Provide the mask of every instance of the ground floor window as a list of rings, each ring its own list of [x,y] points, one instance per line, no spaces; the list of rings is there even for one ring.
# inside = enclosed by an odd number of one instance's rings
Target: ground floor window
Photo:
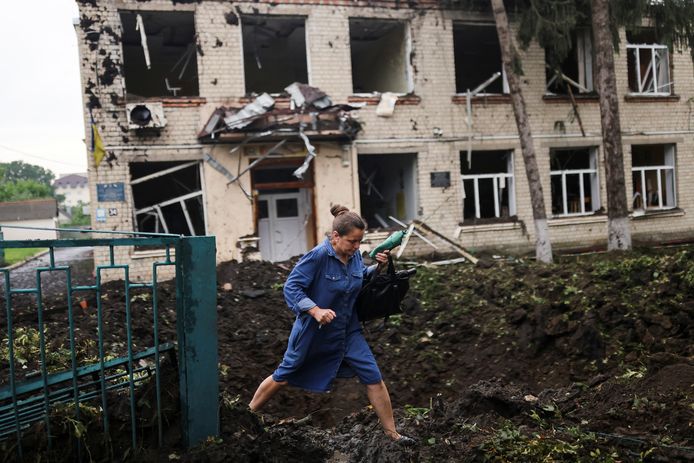
[[[399,221],[406,223],[416,218],[417,210],[417,158],[416,154],[365,154],[358,156],[358,166],[361,214],[367,220],[369,227],[394,227],[398,224],[389,217],[393,217]]]
[[[504,218],[509,218],[516,215],[513,163],[513,151],[503,150],[505,151],[472,151],[468,157],[468,152],[461,152],[461,178],[463,189],[463,210],[464,220]]]
[[[675,144],[657,144],[655,145],[632,145],[632,177],[633,191],[632,206],[634,210],[664,209],[676,207],[675,178]]]
[[[134,208],[135,224],[137,231],[146,232],[177,234],[187,236],[198,236],[206,234],[205,210],[203,198],[201,164],[197,161],[191,162],[134,162],[129,164]]]
[[[599,186],[597,170],[597,148],[570,148],[566,149],[551,149],[550,154],[552,212],[553,216],[562,216],[586,214],[596,212],[600,207]]]

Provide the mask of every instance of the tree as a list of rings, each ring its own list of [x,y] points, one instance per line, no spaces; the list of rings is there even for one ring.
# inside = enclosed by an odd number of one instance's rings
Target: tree
[[[49,198],[53,197],[53,189],[48,185],[32,180],[19,180],[11,182],[4,182],[0,183],[0,202],[14,201],[18,201],[30,199]]]
[[[11,182],[22,180],[31,180],[50,186],[56,176],[51,171],[37,165],[29,164],[22,161],[11,161],[13,162],[0,164],[0,172],[4,181]]]
[[[539,262],[551,263],[553,259],[542,186],[539,173],[531,130],[526,107],[522,92],[520,75],[521,69],[520,58],[511,34],[505,7],[502,0],[491,0],[492,8],[498,35],[504,69],[506,73],[516,123],[519,134],[521,147],[530,194],[536,237],[536,257]]]

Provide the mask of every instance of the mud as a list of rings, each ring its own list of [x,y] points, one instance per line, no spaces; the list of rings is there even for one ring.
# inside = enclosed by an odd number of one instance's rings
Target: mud
[[[478,265],[463,264],[419,268],[404,305],[405,315],[391,318],[385,327],[375,321],[365,331],[389,387],[399,428],[419,442],[412,448],[390,442],[382,433],[362,387],[354,380],[337,381],[331,394],[313,394],[289,388],[280,392],[260,415],[251,413],[245,408],[259,382],[275,369],[282,356],[293,319],[283,300],[281,287],[293,263],[226,263],[218,267],[218,321],[221,405],[221,436],[185,452],[175,431],[166,437],[164,450],[156,450],[151,430],[141,432],[140,457],[168,462],[170,454],[183,461],[254,461],[356,462],[447,461],[694,461],[694,248],[681,248],[560,258],[554,266],[544,266],[525,259],[483,257]],[[124,295],[122,281],[106,284],[104,305],[108,337],[114,341],[125,337]],[[151,301],[143,291],[132,291],[133,332],[138,346],[151,345]],[[160,287],[161,340],[175,339],[175,289],[170,282]],[[47,305],[48,342],[57,347],[64,342],[65,301],[56,300]],[[76,323],[82,334],[95,333],[94,296],[83,302],[76,296]],[[176,398],[170,398],[172,405],[165,418],[177,430]],[[34,316],[31,307],[19,305],[15,316],[28,321]],[[129,442],[128,426],[111,433],[114,440]],[[94,353],[95,345],[83,345],[85,355]]]

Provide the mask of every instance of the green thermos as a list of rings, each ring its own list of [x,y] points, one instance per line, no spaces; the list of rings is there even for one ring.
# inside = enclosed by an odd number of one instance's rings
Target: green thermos
[[[400,245],[403,239],[407,235],[407,230],[401,230],[393,233],[385,240],[373,249],[369,254],[370,258],[375,258],[376,254],[385,250],[390,250]]]

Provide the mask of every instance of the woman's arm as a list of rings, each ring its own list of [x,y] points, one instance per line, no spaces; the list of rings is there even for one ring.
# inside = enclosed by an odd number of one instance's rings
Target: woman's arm
[[[320,267],[320,257],[317,252],[310,252],[302,257],[290,273],[284,285],[284,294],[286,302],[289,307],[297,316],[304,312],[316,307],[316,303],[308,296],[307,292],[311,285]]]

